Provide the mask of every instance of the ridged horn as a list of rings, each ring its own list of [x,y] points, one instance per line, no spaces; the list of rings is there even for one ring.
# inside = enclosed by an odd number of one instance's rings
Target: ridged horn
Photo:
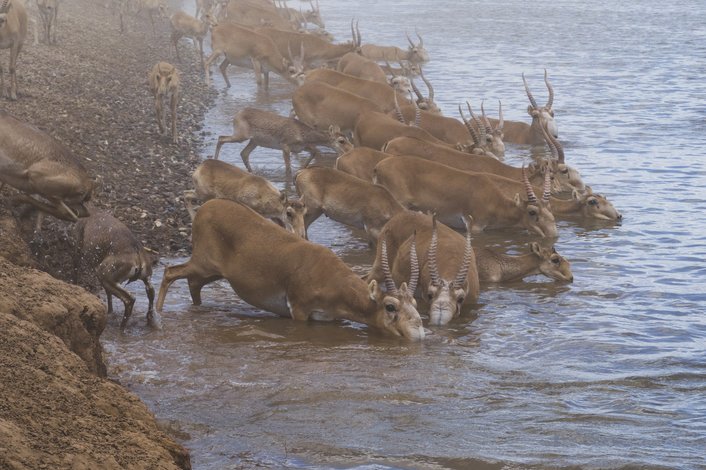
[[[542,198],[544,203],[549,203],[549,199],[551,194],[551,171],[548,164],[545,170],[545,175],[543,189],[543,194]]]
[[[492,125],[488,119],[484,110],[484,100],[482,100],[481,105],[481,118],[483,122],[486,129],[486,134],[491,134],[493,131]]]
[[[471,216],[469,214],[463,218],[466,225],[466,242],[462,264],[454,281],[454,286],[457,288],[463,288],[465,284],[472,259],[473,251],[471,244],[471,229],[473,220]]]
[[[384,281],[387,293],[391,295],[397,295],[397,289],[396,287],[390,271],[388,259],[386,239],[384,237],[381,243],[381,261],[384,277]]]
[[[428,260],[430,279],[432,284],[439,287],[441,284],[440,276],[438,270],[437,258],[436,258],[438,247],[438,235],[436,215],[432,215],[432,236],[427,256]]]
[[[413,78],[410,77],[410,83],[414,92],[417,96],[419,101],[420,101],[424,100],[424,96],[423,96],[418,88],[414,82]]]
[[[464,123],[475,145],[479,145],[479,138],[477,133],[469,121],[468,121],[463,113],[461,105],[459,104],[458,106],[459,112]]]
[[[430,103],[434,101],[434,91],[433,86],[432,86],[430,81],[425,77],[423,73],[423,69],[420,64],[419,68],[420,74],[420,76],[424,82],[428,89],[429,94],[428,95],[428,100]]]
[[[544,80],[548,90],[549,95],[548,100],[546,106],[547,109],[551,109],[553,104],[554,95],[554,91],[553,88],[548,80],[547,70],[545,68],[544,71]]]
[[[414,125],[414,126],[419,127],[420,127],[421,121],[421,112],[420,108],[417,103],[417,102],[412,99],[413,105],[415,110]],[[410,93],[410,97],[411,99],[411,95]]]
[[[538,107],[536,101],[531,93],[523,72],[522,77],[526,93],[533,108],[537,109]]]
[[[418,32],[416,26],[415,29],[415,33],[419,40],[419,48],[423,48],[423,39],[419,33]]]
[[[484,146],[486,145],[486,132],[485,127],[482,122],[475,114],[472,110],[470,103],[466,100],[467,107],[471,116],[479,131],[479,145]]]
[[[413,297],[419,280],[420,274],[418,259],[418,256],[416,244],[416,229],[413,234],[412,243],[410,249],[410,277],[408,285],[408,290]]]
[[[502,130],[504,126],[504,121],[502,108],[502,104],[500,100],[498,100],[499,102],[499,119],[496,128],[496,130]]]
[[[529,202],[533,204],[537,204],[537,199],[528,178],[525,166],[523,164],[522,171],[522,179],[525,186],[526,191]]]

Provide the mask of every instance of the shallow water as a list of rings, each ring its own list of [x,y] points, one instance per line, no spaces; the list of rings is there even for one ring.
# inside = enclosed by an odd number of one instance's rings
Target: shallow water
[[[554,108],[568,160],[597,192],[604,193],[625,216],[622,225],[561,223],[557,250],[571,261],[575,280],[570,286],[536,276],[511,285],[487,286],[474,313],[437,330],[420,345],[374,335],[359,325],[297,323],[256,310],[240,301],[225,282],[204,288],[204,306],[191,306],[185,281],[174,283],[163,312],[164,331],[149,333],[139,315],[147,308],[140,286],[129,287],[138,294],[137,314],[124,336],[118,333],[119,317],[113,317],[103,337],[112,374],[145,400],[158,417],[191,451],[194,468],[477,468],[571,466],[599,468],[633,465],[643,467],[704,468],[706,441],[706,234],[706,173],[703,155],[706,142],[706,5],[702,2],[522,2],[378,1],[342,2],[319,0],[328,27],[341,41],[349,38],[349,18],[358,17],[364,41],[405,46],[404,31],[418,27],[433,58],[425,69],[444,113],[453,116],[460,100],[502,100],[506,119],[527,120],[522,71],[540,105],[547,99],[541,76],[546,67],[556,92]],[[232,115],[245,105],[289,113],[292,88],[279,78],[272,79],[269,93],[258,91],[251,72],[231,66],[232,88],[221,95],[205,126],[212,134],[205,155],[213,154],[217,135],[230,133]],[[310,229],[310,240],[328,246],[362,274],[373,260],[362,233],[321,217]],[[250,158],[257,172],[284,188],[285,174],[280,152],[257,148]],[[475,237],[474,246],[489,244],[517,252],[525,251],[529,236],[498,232]],[[224,146],[221,159],[240,165],[240,143]],[[516,164],[529,160],[526,148],[509,148],[506,161]],[[215,75],[215,87],[223,91],[223,82]],[[159,286],[161,267],[153,281]]]

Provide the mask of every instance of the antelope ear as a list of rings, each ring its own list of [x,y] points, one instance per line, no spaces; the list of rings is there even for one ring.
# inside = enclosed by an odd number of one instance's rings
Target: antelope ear
[[[287,194],[285,191],[281,191],[280,193],[280,197],[279,198],[282,203],[286,203],[288,199]]]
[[[407,291],[408,287],[408,286],[406,282],[402,282],[402,283],[399,288],[399,291],[402,292]]]
[[[518,207],[522,207],[522,201],[520,197],[519,193],[516,193],[514,197],[514,201],[516,206]]]
[[[538,256],[540,256],[541,252],[541,248],[538,242],[531,242],[530,244],[530,248],[531,252]]]
[[[368,285],[369,295],[370,299],[374,301],[377,300],[377,295],[379,291],[378,285],[376,280],[372,280]]]
[[[581,199],[581,194],[575,189],[573,189],[572,192],[572,198],[577,201]]]
[[[530,116],[533,116],[534,111],[534,107],[528,104],[527,111]]]

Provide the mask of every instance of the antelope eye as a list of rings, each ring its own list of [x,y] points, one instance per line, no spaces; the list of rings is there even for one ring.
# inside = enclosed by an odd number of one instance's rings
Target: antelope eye
[[[554,111],[552,110],[549,111],[550,116],[554,117]]]
[[[460,304],[464,302],[465,298],[463,296],[459,296],[461,297],[458,297],[457,302]]]
[[[537,211],[533,209],[530,209],[532,210],[528,210],[530,211],[528,212],[530,216],[535,216],[537,215]]]
[[[391,304],[387,304],[386,303],[385,308],[386,311],[391,313],[396,311],[396,309],[395,305]]]
[[[428,299],[431,300],[433,299],[433,292],[432,294],[431,292],[427,294]]]
[[[568,174],[569,172],[569,170],[567,169],[562,169],[561,172],[563,174]]]
[[[560,258],[558,257],[552,257],[551,260],[552,263],[555,264],[560,264]]]
[[[589,205],[593,206],[597,206],[598,204],[598,200],[596,199],[590,199],[588,202]]]

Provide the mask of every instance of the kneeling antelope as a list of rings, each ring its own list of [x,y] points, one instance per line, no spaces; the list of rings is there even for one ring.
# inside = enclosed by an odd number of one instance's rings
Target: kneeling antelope
[[[170,284],[179,279],[187,278],[193,303],[200,306],[202,287],[211,282],[225,278],[239,297],[251,305],[294,320],[305,321],[309,319],[326,320],[345,319],[365,324],[387,333],[413,340],[422,340],[425,334],[415,301],[406,283],[396,286],[393,281],[386,282],[387,291],[383,292],[375,280],[367,284],[329,249],[302,239],[275,226],[247,207],[231,201],[215,199],[204,204],[198,212],[193,224],[193,247],[191,259],[186,263],[166,268],[157,301],[157,310],[161,312]],[[416,285],[417,279],[412,277],[409,284]]]
[[[27,12],[22,2],[17,0],[0,0],[0,49],[10,49],[9,60],[9,73],[10,79],[9,96],[10,100],[17,100],[17,88],[16,67],[17,59],[22,47],[27,34]],[[0,67],[0,97],[5,95],[4,74],[2,64]]]
[[[153,67],[148,76],[149,85],[155,100],[155,110],[160,134],[165,134],[166,111],[163,104],[168,100],[171,113],[171,121],[172,143],[178,143],[178,136],[176,128],[177,114],[177,108],[180,92],[180,80],[178,70],[172,65],[166,62],[159,62]]]
[[[147,321],[150,326],[159,327],[159,320],[153,309],[155,291],[150,281],[153,267],[158,261],[158,253],[142,246],[126,225],[107,212],[91,208],[91,214],[77,223],[76,228],[77,252],[74,261],[74,281],[77,281],[82,262],[93,269],[106,293],[109,313],[113,312],[112,295],[117,297],[124,303],[124,313],[120,328],[125,328],[132,313],[135,301],[134,297],[119,285],[125,281],[129,283],[139,279],[144,283],[148,301]]]
[[[372,246],[376,244],[380,231],[387,221],[396,214],[405,210],[384,187],[365,181],[332,168],[322,167],[314,167],[298,171],[295,180],[295,185],[302,201],[308,209],[305,219],[307,228],[323,214],[334,220],[366,231],[369,241]]]
[[[305,166],[314,158],[320,154],[316,146],[333,147],[333,140],[339,135],[331,133],[331,127],[326,131],[315,130],[296,118],[281,116],[269,111],[262,110],[255,108],[246,108],[236,114],[233,120],[234,135],[226,136],[219,136],[214,158],[218,159],[221,147],[227,143],[237,143],[249,140],[246,146],[241,152],[242,160],[248,171],[253,172],[249,160],[250,153],[259,146],[282,151],[287,173],[291,173],[290,155],[305,150],[311,154]]]
[[[477,249],[475,252],[479,278],[481,282],[497,283],[517,281],[531,275],[542,274],[557,281],[568,282],[574,282],[570,264],[567,260],[557,253],[554,247],[550,249],[542,246],[536,242],[529,243],[530,253],[524,255],[514,256],[502,254],[487,248]]]
[[[411,270],[419,270],[419,281],[415,296],[422,306],[428,307],[430,325],[442,325],[448,323],[478,300],[480,288],[474,253],[471,244],[470,230],[466,232],[466,238],[444,225],[437,223],[436,219],[422,213],[407,211],[392,218],[384,227],[380,237],[386,241],[386,254],[379,243],[375,260],[367,280],[381,280],[384,276],[383,269],[388,263],[385,257],[389,256],[393,279],[406,279]],[[416,259],[409,255],[411,243],[417,245],[420,256]],[[469,218],[466,223],[470,229],[471,222]]]
[[[85,204],[90,200],[95,184],[78,158],[74,156],[68,148],[47,134],[30,125],[23,123],[0,109],[0,184],[0,189],[6,183],[19,191],[21,195],[13,199],[17,202],[29,204],[40,211],[61,219],[73,222],[89,214]],[[37,231],[41,224],[41,215],[37,220]]]
[[[379,163],[375,169],[375,182],[386,187],[401,204],[409,209],[436,212],[440,221],[462,229],[464,217],[469,214],[473,219],[472,229],[477,232],[489,228],[523,228],[542,237],[557,237],[556,222],[549,205],[550,185],[550,174],[546,173],[542,199],[538,199],[525,174],[521,182],[491,174],[466,172],[454,169],[445,165],[415,157],[391,157]]]
[[[301,237],[306,239],[306,228],[304,222],[306,207],[299,201],[288,199],[286,193],[282,193],[270,182],[264,178],[251,174],[225,162],[214,160],[206,160],[196,168],[192,175],[195,191],[184,193],[189,213],[193,222],[196,212],[193,206],[193,197],[197,198],[204,202],[216,198],[227,199],[241,203],[251,208],[264,217],[271,219],[289,231]]]

